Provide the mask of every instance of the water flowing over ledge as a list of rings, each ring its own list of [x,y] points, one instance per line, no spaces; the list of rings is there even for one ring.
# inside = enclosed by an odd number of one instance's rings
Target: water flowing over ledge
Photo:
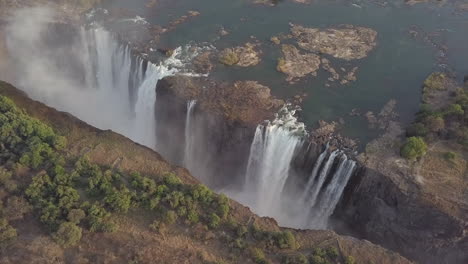
[[[333,213],[356,166],[356,162],[351,160],[340,150],[335,150],[330,153],[328,145],[318,157],[308,178],[307,184],[292,188],[287,188],[287,183],[297,177],[291,168],[293,161],[297,155],[302,155],[299,151],[306,143],[305,139],[307,134],[304,124],[300,122],[294,116],[296,110],[289,110],[290,105],[283,107],[273,121],[257,127],[251,146],[248,164],[246,170],[245,182],[241,192],[226,191],[231,195],[251,207],[258,215],[274,217],[283,225],[298,228],[326,229],[328,225],[328,219]]]
[[[87,28],[51,23],[45,19],[35,24],[35,30],[31,32],[23,32],[22,28],[27,28],[25,24],[31,25],[30,20],[16,19],[7,26],[7,48],[12,58],[13,65],[19,74],[14,78],[14,83],[33,98],[56,108],[70,113],[100,129],[109,129],[124,135],[141,144],[156,149],[155,117],[156,85],[158,80],[177,73],[191,75],[183,69],[185,64],[197,55],[188,51],[188,47],[175,49],[171,56],[158,64],[154,64],[132,53],[129,45],[120,44],[112,34],[100,26],[92,25]]]

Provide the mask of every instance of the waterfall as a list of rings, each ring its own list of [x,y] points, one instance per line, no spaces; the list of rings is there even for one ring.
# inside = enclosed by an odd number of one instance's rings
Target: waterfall
[[[306,192],[307,201],[306,204],[312,208],[315,204],[320,191],[331,169],[335,159],[339,152],[340,151],[336,150],[330,154],[330,156],[322,169],[316,182],[311,186],[311,190],[305,190]]]
[[[245,181],[243,189],[240,194],[233,195],[252,207],[255,212],[263,216],[271,216],[281,219],[284,213],[280,202],[286,195],[283,190],[289,176],[290,166],[294,156],[299,146],[303,145],[303,136],[305,132],[304,124],[297,121],[294,115],[294,111],[289,111],[286,105],[276,117],[275,120],[264,125],[259,125],[256,129],[255,135],[251,145],[249,158],[245,176]]]
[[[326,147],[326,148],[319,156],[317,160],[314,165],[312,172],[307,183],[305,187],[305,191],[303,193],[301,200],[305,202],[307,202],[306,201],[313,186],[315,180],[320,168],[321,168],[323,162],[328,153],[328,143]]]
[[[332,179],[323,192],[320,197],[320,200],[316,204],[315,209],[310,214],[312,219],[309,225],[316,228],[326,228],[328,219],[333,213],[352,174],[356,165],[354,161],[348,159],[345,154],[341,159],[339,167]]]
[[[194,141],[193,143],[194,137],[191,122],[192,122],[193,114],[194,109],[196,104],[196,100],[189,100],[187,103],[187,108],[185,126],[185,141],[184,158],[183,163],[184,161],[184,166],[190,170],[192,166],[191,161],[191,160],[193,153],[192,148],[193,150]]]
[[[297,176],[291,170],[292,161],[299,152],[297,150],[305,143],[303,139],[306,134],[304,124],[298,121],[294,116],[294,111],[289,111],[286,105],[272,122],[257,126],[251,145],[243,189],[239,192],[226,192],[230,195],[251,207],[253,211],[260,215],[273,217],[282,225],[298,228],[313,228],[322,229],[327,228],[328,220],[333,213],[354,170],[356,163],[350,159],[338,149],[330,152],[328,144],[323,152],[318,156],[305,184],[299,186],[292,190],[286,189],[286,184],[289,178]]]
[[[124,135],[137,142],[152,148],[156,148],[156,124],[155,117],[156,85],[159,79],[180,72],[186,63],[181,58],[182,48],[176,49],[171,57],[158,64],[148,62],[137,56],[133,56],[129,46],[119,44],[112,34],[101,27],[79,28],[68,36],[62,36],[75,28],[54,28],[45,17],[43,21],[33,21],[35,16],[19,13],[18,19],[13,19],[7,27],[6,41],[8,51],[12,59],[12,66],[17,74],[13,83],[33,98],[62,111],[68,112],[100,129],[109,129]],[[36,30],[26,31],[22,30],[33,26]]]

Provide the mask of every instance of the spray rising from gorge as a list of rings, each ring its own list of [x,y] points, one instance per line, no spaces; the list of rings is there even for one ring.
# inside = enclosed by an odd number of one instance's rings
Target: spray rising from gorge
[[[157,119],[156,108],[157,101],[156,85],[161,78],[176,74],[188,74],[183,66],[197,55],[182,48],[177,48],[171,56],[158,64],[154,64],[134,55],[129,46],[119,44],[112,34],[98,26],[86,28],[81,27],[72,32],[66,27],[52,23],[50,19],[54,15],[49,9],[23,9],[10,21],[7,31],[7,45],[15,70],[14,82],[30,96],[60,110],[68,112],[98,128],[112,130],[124,135],[137,142],[156,150],[164,155],[173,150],[161,146],[157,141],[164,141],[177,142],[183,152],[171,161],[189,169],[191,173],[206,184],[216,176],[212,169],[217,160],[211,147],[213,143],[200,139],[214,129],[199,116],[197,100],[186,101],[184,127],[179,131],[169,131],[163,138],[158,138],[157,127],[164,128],[167,124]],[[290,167],[306,143],[307,134],[303,123],[299,122],[290,106],[284,106],[273,121],[258,125],[252,140],[248,157],[244,157],[247,165],[243,174],[237,176],[243,179],[241,186],[224,186],[220,189],[236,199],[248,205],[259,215],[275,217],[282,225],[303,228],[327,228],[328,222],[357,164],[339,150],[331,151],[328,147],[316,160],[312,170],[307,173],[307,184],[290,188],[290,183],[299,177]]]

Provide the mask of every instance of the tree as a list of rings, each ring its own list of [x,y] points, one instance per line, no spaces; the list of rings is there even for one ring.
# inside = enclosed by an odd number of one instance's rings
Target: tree
[[[6,205],[5,211],[4,213],[8,219],[9,220],[18,220],[23,218],[23,215],[31,211],[31,205],[22,197],[14,196],[12,196],[8,198]]]
[[[430,116],[425,119],[424,122],[427,126],[431,132],[438,132],[444,129],[445,127],[445,122],[443,118],[439,116]]]
[[[420,137],[411,137],[406,140],[406,142],[402,147],[400,151],[401,156],[407,159],[412,160],[419,158],[425,155],[427,150],[427,146],[423,139]]]
[[[64,247],[74,246],[75,245],[81,240],[82,234],[82,229],[75,224],[76,223],[69,222],[65,222],[60,225],[60,226],[58,230],[53,236],[53,237],[56,242]]]
[[[0,245],[3,245],[11,241],[16,238],[17,234],[16,229],[9,225],[7,220],[3,218],[0,218]]]
[[[284,249],[288,248],[291,249],[295,249],[296,247],[296,240],[294,235],[289,231],[284,231],[286,232],[279,232],[275,234],[275,240],[279,248]]]
[[[70,222],[77,224],[79,224],[81,220],[85,218],[86,217],[86,213],[81,209],[73,209],[69,211],[67,218]]]
[[[356,264],[356,262],[354,258],[355,257],[349,256],[347,256],[345,260],[345,264]]]
[[[130,192],[126,187],[122,187],[121,191],[114,188],[113,189],[108,195],[107,194],[104,200],[113,210],[120,212],[126,213],[130,207],[131,205],[132,198],[132,194]]]
[[[221,221],[220,217],[217,214],[213,213],[212,213],[209,218],[209,227],[214,229],[218,227]]]
[[[428,134],[428,130],[424,124],[422,123],[414,123],[407,128],[406,132],[406,136],[410,137],[415,136],[424,137]]]
[[[168,211],[167,211],[164,218],[164,222],[169,225],[171,225],[175,223],[177,219],[177,215],[175,211],[170,210]]]
[[[464,111],[461,105],[459,104],[452,104],[448,106],[444,114],[447,115],[462,116],[464,115]]]
[[[267,261],[264,253],[261,249],[257,248],[251,248],[250,251],[252,258],[253,259],[255,263],[261,264],[265,264],[269,262]]]

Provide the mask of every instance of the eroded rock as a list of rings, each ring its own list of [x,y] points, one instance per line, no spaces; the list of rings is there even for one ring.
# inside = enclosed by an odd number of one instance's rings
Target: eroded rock
[[[319,52],[331,55],[336,58],[347,60],[361,59],[367,56],[372,49],[376,46],[376,41],[377,33],[375,30],[368,28],[349,25],[344,25],[339,27],[326,29],[312,28],[308,28],[298,25],[291,24],[291,31],[293,36],[297,39],[299,47],[312,52]]]
[[[277,70],[288,75],[287,80],[291,81],[296,78],[301,78],[309,74],[316,76],[317,74],[316,72],[319,68],[321,63],[320,58],[318,55],[310,53],[304,54],[300,53],[296,47],[292,45],[282,45],[282,49],[283,57],[278,60]]]
[[[212,55],[213,55],[212,52],[208,51],[207,52],[203,52],[203,53],[194,58],[193,62],[194,68],[197,73],[203,74],[207,74],[211,72],[214,66],[211,59]]]
[[[243,46],[240,46],[232,48],[227,48],[220,52],[219,57],[220,62],[226,65],[236,65],[242,67],[248,67],[257,65],[260,61],[260,51],[257,50],[257,44],[247,43]]]

